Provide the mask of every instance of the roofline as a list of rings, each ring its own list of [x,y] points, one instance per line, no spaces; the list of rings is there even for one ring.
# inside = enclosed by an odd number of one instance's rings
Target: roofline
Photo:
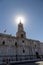
[[[0,36],[7,37],[15,38],[16,40],[16,37],[11,35],[12,34],[6,34],[0,33]]]

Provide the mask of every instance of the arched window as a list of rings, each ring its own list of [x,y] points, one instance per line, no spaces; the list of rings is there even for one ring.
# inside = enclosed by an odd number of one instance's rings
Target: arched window
[[[5,41],[3,41],[2,43],[4,46],[5,42]]]
[[[36,45],[35,43],[35,47],[36,49]]]
[[[15,42],[15,46],[17,47],[17,42]]]
[[[25,53],[25,50],[23,48],[23,53]]]
[[[23,38],[23,34],[21,34],[21,38]]]
[[[24,43],[24,40],[21,41]]]

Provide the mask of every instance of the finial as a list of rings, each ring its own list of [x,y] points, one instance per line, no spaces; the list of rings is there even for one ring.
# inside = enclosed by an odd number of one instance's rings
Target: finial
[[[20,23],[21,25],[21,21],[20,19]]]

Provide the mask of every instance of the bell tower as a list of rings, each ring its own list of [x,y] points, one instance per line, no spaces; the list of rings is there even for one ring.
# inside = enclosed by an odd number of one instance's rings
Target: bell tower
[[[26,32],[24,30],[23,25],[20,20],[20,23],[18,25],[18,30],[16,34],[16,37],[25,38],[26,38]]]

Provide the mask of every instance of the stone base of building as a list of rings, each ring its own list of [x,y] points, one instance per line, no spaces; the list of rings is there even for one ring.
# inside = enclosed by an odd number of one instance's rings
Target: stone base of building
[[[38,57],[35,55],[17,55],[13,56],[0,56],[0,64],[5,64],[12,63],[23,62],[26,61],[24,62],[33,61],[43,60],[43,55],[40,55],[40,57]]]

